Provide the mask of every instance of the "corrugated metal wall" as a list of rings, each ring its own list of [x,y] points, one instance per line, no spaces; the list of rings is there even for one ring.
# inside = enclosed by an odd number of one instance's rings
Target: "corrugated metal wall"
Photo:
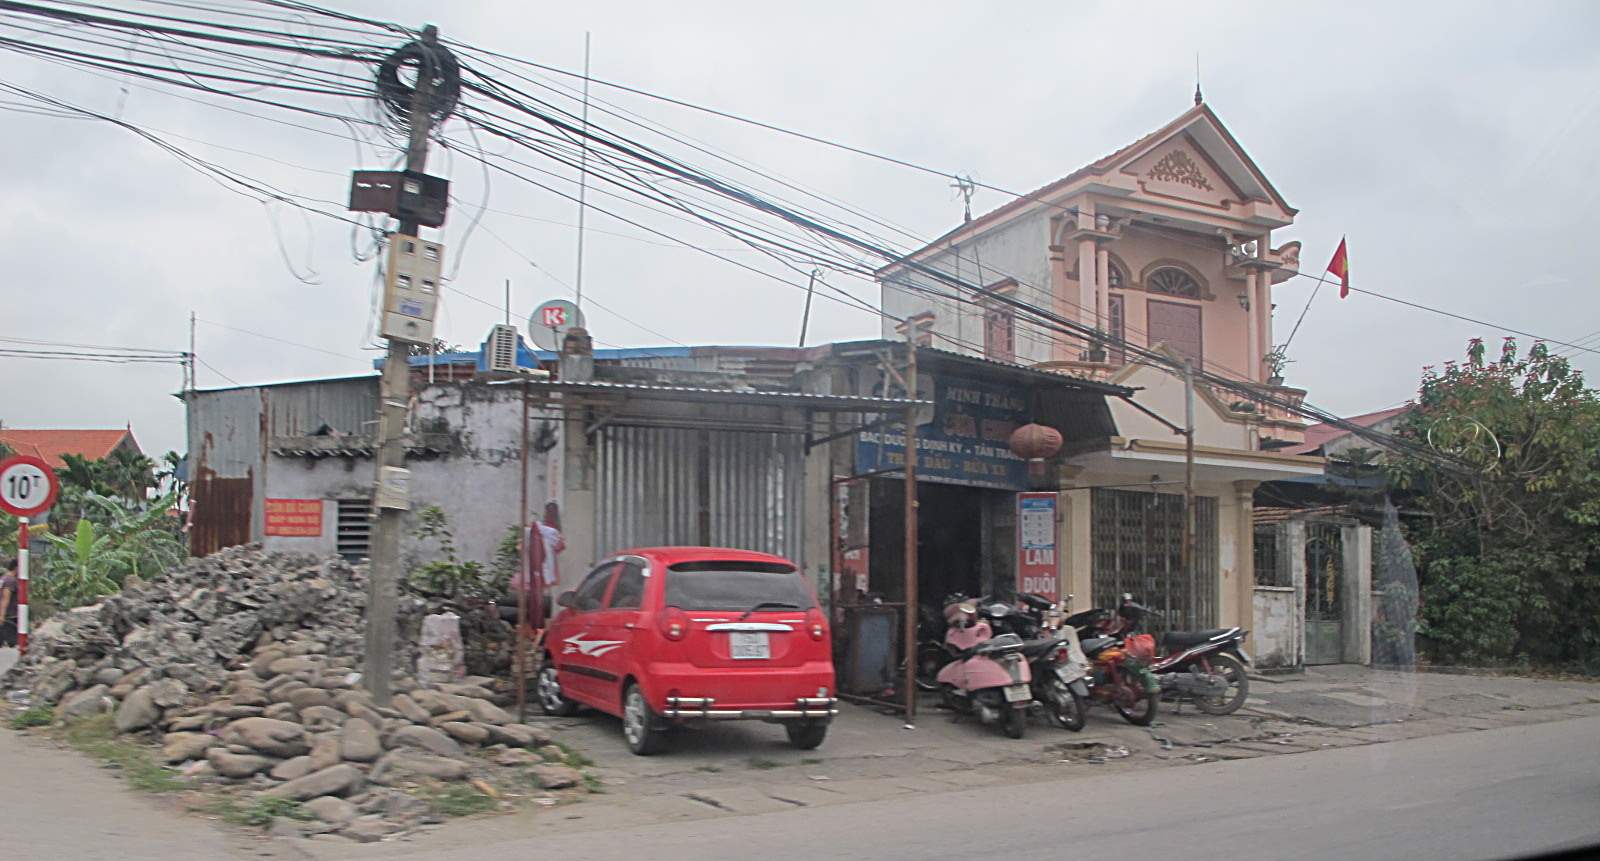
[[[269,438],[311,435],[324,424],[337,431],[351,435],[374,435],[377,412],[378,384],[375,378],[309,382],[304,384],[265,387],[269,417]]]
[[[598,542],[605,552],[632,546],[705,544],[771,552],[800,563],[803,543],[803,438],[794,434],[645,427],[609,426],[598,432]]]

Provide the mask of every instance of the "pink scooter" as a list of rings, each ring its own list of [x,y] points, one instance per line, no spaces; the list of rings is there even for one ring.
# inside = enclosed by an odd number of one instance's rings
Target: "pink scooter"
[[[978,617],[979,600],[956,600],[947,605],[944,614],[948,625],[944,641],[953,658],[938,674],[937,681],[946,705],[956,711],[977,715],[984,724],[1000,722],[1007,736],[1018,739],[1024,735],[1028,710],[1033,702],[1030,665],[1023,655],[1024,641],[1015,634],[994,635],[988,622]]]

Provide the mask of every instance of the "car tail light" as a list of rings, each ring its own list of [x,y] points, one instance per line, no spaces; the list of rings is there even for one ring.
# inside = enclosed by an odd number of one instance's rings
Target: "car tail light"
[[[687,632],[688,620],[683,611],[675,607],[666,609],[660,617],[660,627],[663,634],[667,639],[675,641],[682,640]]]
[[[816,641],[822,641],[826,634],[825,617],[819,608],[814,607],[808,610],[806,624],[812,639]]]

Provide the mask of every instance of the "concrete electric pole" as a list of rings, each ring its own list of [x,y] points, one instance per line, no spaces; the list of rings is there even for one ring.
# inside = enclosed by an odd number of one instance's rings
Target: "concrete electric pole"
[[[372,535],[363,673],[363,684],[378,705],[390,703],[396,630],[400,540],[407,503],[406,442],[405,436],[409,396],[409,352],[414,339],[398,337],[386,327],[387,354],[379,384],[379,410],[376,445]],[[401,175],[396,195],[411,195],[413,182],[419,187],[426,164],[429,137],[435,112],[442,118],[449,106],[441,107],[451,97],[437,98],[436,89],[443,76],[455,74],[447,50],[438,44],[437,28],[426,26],[420,39],[395,52],[393,76],[398,81],[398,68],[407,58],[415,63],[416,77],[411,89],[408,114],[409,130],[405,172]],[[394,210],[400,224],[391,242],[400,243],[419,236],[419,217],[402,205]],[[432,340],[431,307],[427,308],[425,329],[428,342]],[[438,284],[416,283],[407,285],[433,294]],[[380,92],[386,83],[380,71]],[[398,276],[392,271],[386,274],[391,281]],[[435,224],[442,223],[442,210]]]

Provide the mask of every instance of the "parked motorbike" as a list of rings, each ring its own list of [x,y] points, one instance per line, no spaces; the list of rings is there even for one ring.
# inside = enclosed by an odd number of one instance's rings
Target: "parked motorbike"
[[[1096,609],[1065,616],[1063,627],[1074,630],[1081,639],[1081,649],[1092,664],[1087,680],[1091,700],[1112,706],[1130,724],[1147,727],[1155,720],[1161,695],[1160,683],[1144,662],[1125,648],[1120,637],[1107,635],[1101,629],[1115,614],[1106,610]]]
[[[1136,602],[1131,594],[1125,593],[1115,614],[1102,617],[1101,633],[1121,639],[1129,651],[1148,660],[1151,672],[1157,676],[1164,698],[1191,701],[1203,712],[1213,715],[1229,715],[1242,706],[1248,695],[1248,655],[1241,645],[1248,632],[1237,627],[1196,631],[1169,631],[1156,640],[1152,635],[1139,633],[1145,618],[1155,611]]]
[[[1027,712],[1033,702],[1031,669],[1023,654],[1024,640],[1013,633],[995,634],[989,622],[979,614],[979,602],[975,600],[953,602],[945,608],[944,616],[947,623],[945,644],[953,659],[936,674],[945,705],[957,711],[978,716],[984,724],[1000,723],[1007,736],[1020,739],[1025,733]]]
[[[1073,629],[1061,627],[1054,603],[1034,595],[1020,594],[1018,598],[1019,607],[1015,610],[1007,608],[995,624],[997,628],[1024,638],[1023,655],[1030,663],[1033,696],[1051,722],[1057,726],[1075,732],[1084,729],[1089,695],[1088,681],[1089,665]]]

